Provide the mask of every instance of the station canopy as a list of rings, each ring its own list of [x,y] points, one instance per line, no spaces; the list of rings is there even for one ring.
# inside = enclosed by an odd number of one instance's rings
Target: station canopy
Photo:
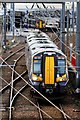
[[[0,2],[5,3],[14,3],[12,2],[17,3],[56,3],[69,2],[79,2],[80,0],[0,0]]]

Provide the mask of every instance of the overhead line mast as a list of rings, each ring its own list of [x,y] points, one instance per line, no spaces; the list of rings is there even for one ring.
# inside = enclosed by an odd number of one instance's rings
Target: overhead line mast
[[[61,23],[60,27],[61,25],[60,31],[61,36],[60,34],[61,37],[61,42],[62,40],[61,45],[61,49],[63,53],[65,53],[65,49],[64,45],[65,41],[65,3],[66,2],[62,3],[62,7],[61,16],[61,21],[60,25]]]
[[[79,54],[76,54],[76,63],[77,69],[76,82],[76,93],[80,93],[80,2],[77,2],[77,25],[76,38],[76,52]]]
[[[5,50],[6,48],[6,21],[7,23],[6,18],[6,3],[3,3],[4,14],[3,17],[3,41],[2,45]]]
[[[10,29],[12,32],[12,36],[14,40],[14,35],[15,23],[15,12],[14,7],[14,3],[11,3],[11,4],[10,17]]]

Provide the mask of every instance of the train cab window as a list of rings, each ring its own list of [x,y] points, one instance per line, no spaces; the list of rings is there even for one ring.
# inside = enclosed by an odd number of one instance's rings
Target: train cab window
[[[34,60],[34,64],[33,62],[34,66],[34,71],[33,69],[34,73],[38,74],[36,73],[41,73],[41,60]]]
[[[58,73],[61,74],[65,74],[65,70],[67,70],[65,68],[66,64],[64,59],[58,59]]]

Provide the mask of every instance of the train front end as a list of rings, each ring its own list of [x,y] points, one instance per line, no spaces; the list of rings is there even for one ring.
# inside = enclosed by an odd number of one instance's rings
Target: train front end
[[[54,52],[42,52],[44,53],[40,53],[34,56],[33,58],[32,73],[31,80],[32,84],[36,89],[42,93],[50,93],[50,94],[54,93],[58,93],[62,92],[64,88],[67,84],[68,80],[68,73],[66,61],[66,58],[62,55],[55,54]]]

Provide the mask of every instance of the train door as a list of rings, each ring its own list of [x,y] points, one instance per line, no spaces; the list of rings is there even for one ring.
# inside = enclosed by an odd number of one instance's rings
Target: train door
[[[54,78],[55,80],[54,75],[55,77],[54,72],[54,56],[45,56],[44,59],[44,64],[45,62],[44,67],[44,79],[45,83],[44,81],[45,84],[53,85],[54,83]]]

